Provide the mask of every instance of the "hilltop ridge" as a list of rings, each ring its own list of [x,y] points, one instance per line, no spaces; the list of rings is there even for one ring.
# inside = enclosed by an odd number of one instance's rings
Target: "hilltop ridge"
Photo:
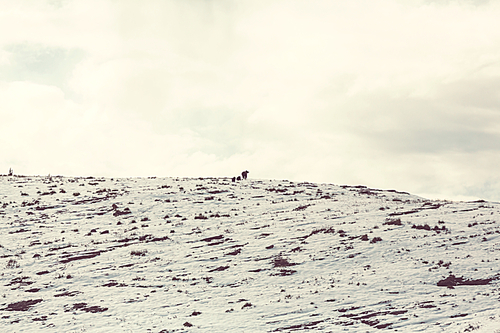
[[[0,255],[3,272],[0,278],[4,291],[0,306],[0,329],[33,330],[106,332],[119,329],[154,332],[290,332],[298,330],[376,332],[380,330],[442,332],[492,332],[500,323],[499,298],[500,204],[483,201],[458,202],[426,199],[404,192],[356,186],[270,180],[249,179],[234,183],[228,178],[121,178],[0,176]]]

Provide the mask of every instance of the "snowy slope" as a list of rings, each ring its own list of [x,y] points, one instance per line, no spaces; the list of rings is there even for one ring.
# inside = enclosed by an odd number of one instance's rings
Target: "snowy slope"
[[[2,177],[0,181],[0,258],[1,272],[0,332],[28,332],[43,329],[50,332],[286,332],[306,330],[329,332],[377,332],[386,330],[404,332],[500,332],[500,254],[499,225],[500,204],[488,202],[464,202],[432,201],[402,192],[371,189],[365,187],[264,180],[250,180],[234,183],[227,179],[132,178],[127,179],[45,177]]]

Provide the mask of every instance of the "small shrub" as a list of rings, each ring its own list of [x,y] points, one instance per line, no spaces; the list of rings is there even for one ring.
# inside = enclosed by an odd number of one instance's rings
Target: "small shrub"
[[[397,219],[390,219],[387,221],[382,224],[384,225],[395,225],[399,226],[403,225],[400,218],[395,218]]]
[[[378,237],[374,237],[370,242],[371,243],[376,243],[383,240],[381,239],[383,238]]]
[[[136,251],[134,250],[129,254],[136,256],[145,256],[147,252],[147,250]]]
[[[295,265],[297,264],[288,261],[287,259],[280,256],[278,256],[274,258],[272,263],[274,268],[279,267],[286,267]]]
[[[306,209],[310,206],[312,205],[302,205],[304,206],[300,206],[298,207],[293,209],[293,211],[302,211]]]
[[[10,259],[7,264],[6,267],[9,268],[18,268],[20,267],[19,263],[15,260],[14,259]]]
[[[245,303],[242,307],[242,309],[246,308],[247,307],[252,307],[253,305],[249,302]]]
[[[437,266],[444,267],[448,269],[449,269],[449,266],[453,263],[449,262],[445,263],[443,260],[439,260],[437,264]]]
[[[423,225],[412,225],[413,230],[414,229],[421,230],[425,230],[430,231],[431,229],[429,225],[427,224]]]
[[[412,225],[412,227],[413,229],[430,231],[434,231],[438,233],[439,233],[442,231],[449,231],[444,225],[440,227],[438,226],[431,227],[427,224],[423,225]]]
[[[12,311],[27,311],[35,305],[43,301],[42,299],[32,299],[34,300],[21,301],[14,303],[9,304],[5,310]]]

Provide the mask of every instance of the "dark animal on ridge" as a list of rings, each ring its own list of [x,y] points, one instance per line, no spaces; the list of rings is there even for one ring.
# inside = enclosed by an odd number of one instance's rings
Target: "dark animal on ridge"
[[[232,178],[232,182],[239,181],[243,179],[247,179],[247,176],[249,172],[250,171],[246,170],[241,173],[241,176],[233,177]]]

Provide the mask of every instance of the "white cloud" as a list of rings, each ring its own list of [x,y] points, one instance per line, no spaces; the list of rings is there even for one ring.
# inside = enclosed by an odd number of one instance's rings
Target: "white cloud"
[[[248,167],[253,177],[282,178],[340,183],[358,183],[447,197],[483,196],[500,199],[500,187],[495,167],[498,163],[500,55],[500,4],[484,1],[399,1],[395,0],[334,2],[328,1],[145,1],[0,1],[0,74],[2,101],[2,142],[16,142],[2,147],[1,169],[16,165],[26,173],[102,174],[111,176],[158,175],[192,176],[229,175]]]

